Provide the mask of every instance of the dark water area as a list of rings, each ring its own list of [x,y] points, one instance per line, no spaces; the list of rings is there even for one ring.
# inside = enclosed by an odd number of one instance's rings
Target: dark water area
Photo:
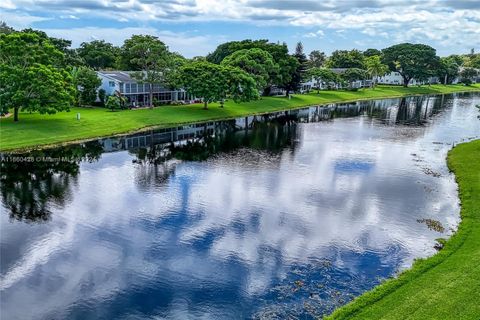
[[[435,239],[449,237],[459,224],[459,206],[454,178],[446,166],[445,156],[453,144],[480,137],[479,94],[456,94],[379,100],[301,109],[267,115],[164,129],[23,154],[2,154],[0,181],[1,201],[0,228],[0,319],[310,319],[324,315],[412,264],[414,259],[435,254]],[[426,219],[442,227],[433,229]]]

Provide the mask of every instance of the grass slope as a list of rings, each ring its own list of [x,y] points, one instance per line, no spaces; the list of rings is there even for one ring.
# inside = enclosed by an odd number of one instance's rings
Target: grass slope
[[[155,126],[164,127],[188,123],[232,118],[312,105],[346,101],[404,96],[408,95],[448,93],[473,90],[480,91],[480,84],[469,87],[458,85],[433,85],[429,87],[380,87],[353,92],[345,91],[323,91],[319,94],[295,95],[290,100],[284,97],[265,97],[260,100],[239,104],[229,101],[224,109],[219,108],[217,104],[212,104],[209,110],[202,110],[202,105],[176,106],[167,106],[151,109],[132,110],[117,112],[111,112],[103,108],[72,108],[70,112],[63,112],[52,115],[41,115],[37,113],[20,113],[18,123],[13,122],[13,117],[5,118],[0,120],[0,151],[27,148],[34,148],[38,146],[75,141],[136,131],[143,128]],[[76,121],[76,112],[81,113],[81,120]]]
[[[480,319],[480,139],[472,142],[461,144],[450,151],[448,157],[449,168],[454,172],[459,186],[460,198],[462,206],[461,213],[462,220],[456,234],[450,238],[444,248],[437,254],[430,258],[416,262],[412,268],[401,274],[398,278],[390,280],[359,297],[349,304],[336,311],[326,319],[429,319]]]

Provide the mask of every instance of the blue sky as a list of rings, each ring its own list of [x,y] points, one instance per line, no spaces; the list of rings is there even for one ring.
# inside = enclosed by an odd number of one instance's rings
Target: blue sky
[[[0,0],[0,19],[18,29],[30,27],[46,31],[49,35],[73,40],[74,47],[85,41],[104,39],[120,46],[124,39],[134,34],[155,34],[172,49],[188,57],[207,54],[224,41],[265,38],[275,42],[286,42],[292,50],[296,42],[301,41],[307,53],[315,49],[329,53],[336,49],[352,49],[383,48],[393,44],[402,42],[425,43],[435,47],[440,55],[469,52],[471,48],[480,53],[480,0],[285,0],[126,0]]]

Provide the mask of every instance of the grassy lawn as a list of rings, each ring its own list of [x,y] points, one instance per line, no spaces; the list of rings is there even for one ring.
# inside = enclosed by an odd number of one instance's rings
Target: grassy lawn
[[[462,220],[458,231],[438,254],[428,259],[417,261],[411,269],[403,273],[396,279],[390,280],[356,299],[351,303],[333,313],[328,319],[447,319],[480,319],[480,160],[480,139],[472,142],[459,145],[450,151],[448,157],[449,168],[455,173],[459,187],[462,206],[461,212]]]
[[[152,126],[165,127],[186,123],[224,119],[301,107],[311,105],[337,102],[402,96],[420,94],[431,94],[448,93],[473,90],[480,91],[480,84],[469,87],[461,85],[437,85],[405,88],[401,87],[378,87],[374,89],[366,89],[355,92],[341,91],[323,91],[319,94],[314,93],[303,95],[295,95],[290,100],[284,97],[265,97],[260,100],[238,104],[228,101],[223,109],[219,108],[218,104],[212,104],[209,110],[202,110],[202,105],[176,106],[165,106],[152,109],[130,110],[111,112],[103,108],[72,108],[70,112],[63,112],[52,115],[42,115],[35,113],[20,113],[18,123],[13,123],[13,117],[5,118],[0,120],[0,150],[3,151],[24,148],[34,148],[39,146],[80,140],[131,132]],[[81,120],[76,120],[77,112],[81,113]]]

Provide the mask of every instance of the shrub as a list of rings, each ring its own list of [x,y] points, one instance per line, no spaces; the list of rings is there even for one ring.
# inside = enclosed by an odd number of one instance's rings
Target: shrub
[[[160,106],[161,104],[159,100],[155,98],[153,100],[153,106],[156,107]]]
[[[122,108],[122,103],[119,97],[114,95],[110,96],[108,96],[106,103],[106,107],[110,109],[111,109],[111,111],[117,110]]]
[[[106,91],[102,88],[98,90],[98,97],[100,101],[100,105],[103,106],[105,106],[106,96]]]

